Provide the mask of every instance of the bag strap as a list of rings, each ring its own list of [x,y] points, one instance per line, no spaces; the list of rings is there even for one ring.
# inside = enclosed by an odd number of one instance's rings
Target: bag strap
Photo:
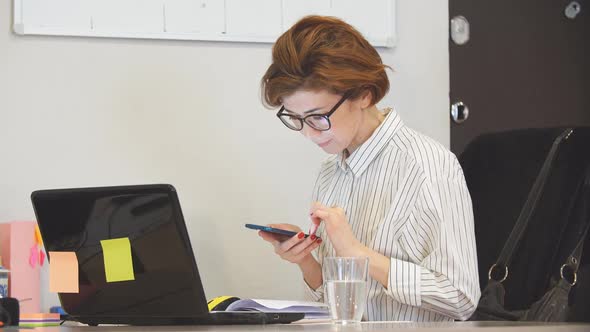
[[[490,268],[488,274],[489,279],[492,279],[492,272],[495,267],[504,267],[504,277],[499,282],[504,281],[508,275],[508,266],[510,265],[513,254],[518,246],[521,239],[543,191],[549,174],[557,155],[559,147],[563,140],[567,140],[574,131],[571,127],[561,133],[553,142],[550,150],[534,183],[532,188],[512,230],[497,260]]]
[[[572,286],[576,285],[577,279],[577,273],[581,260],[583,249],[587,234],[590,228],[590,167],[587,167],[583,191],[582,192],[583,216],[587,219],[579,237],[577,244],[572,252],[561,267],[560,270],[560,277]],[[567,280],[564,274],[566,268],[571,269],[572,280]]]

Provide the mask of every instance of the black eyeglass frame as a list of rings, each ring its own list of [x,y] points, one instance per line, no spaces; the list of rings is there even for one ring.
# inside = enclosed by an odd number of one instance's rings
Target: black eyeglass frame
[[[284,105],[280,108],[276,115],[286,127],[292,130],[299,131],[303,130],[303,123],[307,124],[310,127],[316,130],[321,131],[326,131],[331,129],[331,122],[329,118],[339,107],[343,103],[350,97],[350,91],[347,91],[342,97],[334,106],[331,110],[325,113],[319,114],[310,114],[302,118],[296,115],[284,113],[283,112],[285,109]],[[306,121],[306,119],[311,117],[323,117],[326,121],[328,123],[328,127],[325,129],[318,129],[313,125]],[[283,115],[288,115],[298,120],[301,124],[299,129],[294,128],[285,123],[281,117]]]

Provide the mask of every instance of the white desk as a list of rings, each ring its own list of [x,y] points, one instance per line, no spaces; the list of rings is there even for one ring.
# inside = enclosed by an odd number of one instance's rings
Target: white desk
[[[436,332],[476,331],[487,332],[535,332],[539,331],[578,332],[590,332],[590,324],[578,323],[532,323],[510,322],[473,322],[417,323],[373,322],[364,322],[358,325],[346,326],[340,326],[327,323],[318,323],[274,325],[209,326],[172,326],[152,327],[130,326],[100,326],[96,327],[78,326],[68,326],[37,328],[36,331],[49,332],[103,332],[107,331],[128,332],[151,331],[175,332],[202,331],[234,332],[239,331],[292,331],[327,332],[366,331],[383,332],[387,331]]]

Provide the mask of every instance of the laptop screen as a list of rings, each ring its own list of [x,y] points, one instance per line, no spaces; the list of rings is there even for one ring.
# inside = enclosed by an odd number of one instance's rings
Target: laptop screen
[[[73,316],[191,316],[200,315],[207,312],[207,304],[177,196],[173,187],[166,185],[137,186],[50,190],[37,191],[31,195],[46,251],[74,251],[78,260],[79,272],[79,293],[58,293],[64,310]],[[105,255],[101,240],[129,238],[133,274],[133,280],[107,282],[105,271]]]

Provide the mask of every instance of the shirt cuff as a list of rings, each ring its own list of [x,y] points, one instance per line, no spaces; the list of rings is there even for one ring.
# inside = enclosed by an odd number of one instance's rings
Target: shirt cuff
[[[412,306],[421,306],[421,289],[422,267],[416,264],[393,258],[391,258],[390,270],[387,283],[388,287],[387,292],[395,301]]]
[[[316,289],[315,290],[310,287],[305,280],[303,280],[305,291],[306,289],[306,294],[307,298],[315,302],[323,302],[323,293],[324,295],[323,285],[321,285]]]

